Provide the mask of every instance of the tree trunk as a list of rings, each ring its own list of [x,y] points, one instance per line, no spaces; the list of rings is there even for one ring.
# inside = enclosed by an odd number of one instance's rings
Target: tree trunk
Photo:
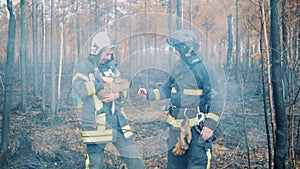
[[[287,155],[288,146],[287,137],[287,118],[284,103],[283,97],[282,78],[281,56],[280,35],[279,19],[278,8],[278,0],[270,0],[271,18],[271,35],[270,33],[271,38],[272,72],[272,81],[274,97],[275,112],[276,130],[276,140],[274,150],[274,167],[277,169],[282,169],[286,168],[285,163]]]
[[[45,0],[43,0],[42,3],[42,14],[41,18],[42,26],[42,33],[41,38],[42,36],[41,43],[41,47],[42,69],[43,82],[42,83],[42,105],[44,111],[45,109],[45,97],[46,81],[46,56],[45,52],[46,46],[45,48],[46,43],[44,42],[46,42],[45,21],[45,7],[46,3]]]
[[[60,26],[61,28],[60,43],[60,53],[59,68],[58,83],[58,89],[57,94],[58,98],[57,99],[59,104],[61,97],[60,99],[61,91],[61,82],[62,68],[63,56],[64,50],[63,46],[64,42],[64,23],[62,22]]]
[[[234,16],[230,15],[226,18],[228,18],[228,46],[227,53],[226,62],[226,66],[225,71],[227,77],[230,69],[232,56],[233,43],[232,22],[233,17]]]
[[[32,0],[32,32],[33,54],[33,61],[34,79],[34,96],[38,96],[38,82],[39,78],[38,73],[38,47],[37,30],[37,5],[36,0]]]
[[[269,46],[267,33],[266,24],[265,9],[264,4],[264,0],[261,0],[260,3],[261,10],[262,14],[262,18],[263,26],[264,37],[266,48],[267,49],[266,52],[267,56],[266,57],[267,61],[268,83],[269,97],[269,101],[271,120],[272,130],[273,140],[274,144],[276,142],[275,133],[275,121],[274,116],[273,93],[271,78],[271,65],[270,61]]]
[[[264,38],[267,46],[267,36],[265,35],[266,33],[266,27],[264,7],[264,0],[260,0],[259,2],[261,14],[262,15],[261,24],[262,26],[261,31],[260,42],[260,46],[261,64],[260,62],[261,70],[261,76],[263,95],[264,110],[265,120],[266,129],[268,148],[268,153],[269,161],[268,159],[269,169],[272,169],[272,161],[273,157],[272,150],[272,144],[269,126],[270,120],[267,110],[267,95],[265,79],[265,69],[264,71],[265,60],[263,50],[263,40]],[[271,118],[273,113],[272,112],[273,108],[272,105],[273,101],[271,99],[270,102],[270,108]],[[267,57],[269,57],[269,53],[267,49]],[[267,64],[269,68],[269,64],[267,62]]]
[[[14,71],[14,62],[15,52],[14,54],[15,46],[16,26],[16,22],[15,17],[13,11],[13,7],[12,0],[7,0],[7,9],[9,12],[9,21],[8,34],[7,51],[7,55],[5,71],[5,81],[4,88],[5,86],[4,97],[4,105],[2,123],[2,127],[1,148],[1,162],[2,166],[3,166],[8,163],[8,146],[9,138],[10,120],[9,115],[11,104],[12,91],[12,87]]]
[[[235,55],[236,59],[235,62],[235,71],[237,75],[239,71],[239,21],[238,23],[239,18],[238,15],[239,17],[238,12],[238,0],[236,0],[236,48]]]
[[[51,54],[51,87],[52,91],[51,92],[51,111],[52,115],[55,115],[56,113],[56,100],[57,102],[56,93],[56,61],[56,57],[54,51],[54,11],[53,13],[54,7],[54,0],[51,0],[51,36],[51,48],[50,46]]]
[[[189,0],[189,29],[192,30],[192,0]]]
[[[100,23],[99,8],[99,4],[98,0],[95,0],[95,27],[96,31],[98,31],[100,27]]]
[[[118,41],[118,18],[117,14],[118,16],[117,9],[117,0],[115,0],[114,8],[115,16],[115,39],[117,43]],[[118,50],[118,46],[116,46],[115,49],[114,53],[115,55],[115,62],[118,63],[119,61]]]
[[[27,74],[26,68],[27,54],[27,50],[26,46],[27,38],[26,21],[25,20],[26,16],[25,9],[25,0],[21,0],[20,3],[21,14],[20,23],[21,40],[20,47],[20,65],[21,83],[21,108],[23,111],[27,111],[27,77],[26,72]]]
[[[177,4],[176,2],[177,16],[176,20],[177,26],[177,30],[181,30],[182,28],[182,0],[176,0]]]
[[[168,15],[168,26],[169,36],[171,35],[173,31],[172,28],[172,23],[173,25],[172,20],[172,0],[169,0],[168,3],[167,13]],[[171,63],[172,59],[173,51],[172,53],[172,48],[169,47],[169,50],[168,63]],[[168,65],[168,70],[171,66],[172,65]]]

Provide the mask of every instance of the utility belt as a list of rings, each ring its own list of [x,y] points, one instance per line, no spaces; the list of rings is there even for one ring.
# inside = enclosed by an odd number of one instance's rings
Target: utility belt
[[[200,128],[202,128],[205,120],[206,118],[206,114],[200,111],[199,106],[193,109],[194,108],[179,108],[175,106],[170,106],[167,108],[168,112],[168,116],[166,122],[170,125],[175,129],[180,129],[183,125],[184,127],[184,122],[189,119],[189,123],[190,127],[196,126],[200,126]]]

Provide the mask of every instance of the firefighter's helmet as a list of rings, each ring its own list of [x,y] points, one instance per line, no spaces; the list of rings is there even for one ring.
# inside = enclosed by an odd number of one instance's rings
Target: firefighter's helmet
[[[92,39],[91,43],[90,54],[96,56],[100,54],[104,49],[116,46],[116,45],[115,41],[109,33],[105,32],[98,32]]]
[[[192,52],[196,53],[200,46],[199,43],[199,41],[193,31],[187,29],[184,29],[176,31],[167,39],[167,43],[171,46],[177,49],[180,53],[180,54],[185,56],[188,57],[192,54]]]

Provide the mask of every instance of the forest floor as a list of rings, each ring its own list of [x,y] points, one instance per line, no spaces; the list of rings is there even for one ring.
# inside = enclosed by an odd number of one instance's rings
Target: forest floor
[[[13,87],[13,104],[10,114],[9,155],[9,164],[0,168],[26,168],[33,169],[37,168],[54,169],[83,169],[86,155],[85,146],[81,141],[80,116],[72,99],[67,99],[68,94],[71,84],[71,71],[62,76],[62,95],[57,114],[52,114],[48,111],[42,111],[42,102],[40,97],[29,97],[28,109],[27,112],[21,111],[19,104],[20,84]],[[218,137],[213,143],[213,158],[211,162],[211,168],[238,169],[252,168],[259,169],[268,169],[268,151],[266,129],[263,107],[263,99],[262,94],[256,85],[252,83],[246,83],[241,86],[233,80],[227,82],[226,91],[226,104],[219,124]],[[167,165],[167,152],[166,141],[168,133],[168,128],[164,120],[167,114],[163,109],[167,102],[148,102],[137,99],[134,93],[130,93],[131,97],[125,102],[124,107],[129,122],[134,132],[134,136],[139,148],[143,155],[146,166],[150,169],[164,169]],[[106,161],[108,168],[122,168],[124,165],[112,144],[106,145]],[[2,88],[0,94],[0,106],[3,107],[4,95]],[[50,93],[46,93],[48,98],[51,98]],[[49,109],[50,105],[46,103],[46,108]],[[29,92],[32,93],[32,88],[29,88]],[[242,94],[242,86],[245,90]],[[299,159],[297,166],[300,166]],[[16,79],[15,83],[20,83]]]

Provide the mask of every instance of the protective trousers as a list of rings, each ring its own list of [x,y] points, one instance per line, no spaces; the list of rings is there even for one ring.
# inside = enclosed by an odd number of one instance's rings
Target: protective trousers
[[[118,132],[117,135],[117,141],[112,144],[116,147],[125,163],[127,164],[128,169],[144,169],[145,167],[142,157],[139,152],[138,148],[133,138],[131,138],[125,139],[122,133]],[[87,144],[87,152],[89,160],[89,169],[105,169],[106,167],[105,163],[104,162],[105,157],[104,155],[105,143],[103,144]]]
[[[168,151],[168,169],[206,169],[210,168],[210,163],[212,150],[212,146],[211,142],[205,141],[207,142],[203,142],[200,135],[195,129],[195,127],[191,127],[192,135],[192,140],[189,146],[189,149],[182,155],[175,155],[172,153],[173,147],[174,149],[175,139],[177,142],[177,136],[178,138],[180,134],[180,130],[175,130],[170,128],[169,132],[168,145],[169,150]]]

